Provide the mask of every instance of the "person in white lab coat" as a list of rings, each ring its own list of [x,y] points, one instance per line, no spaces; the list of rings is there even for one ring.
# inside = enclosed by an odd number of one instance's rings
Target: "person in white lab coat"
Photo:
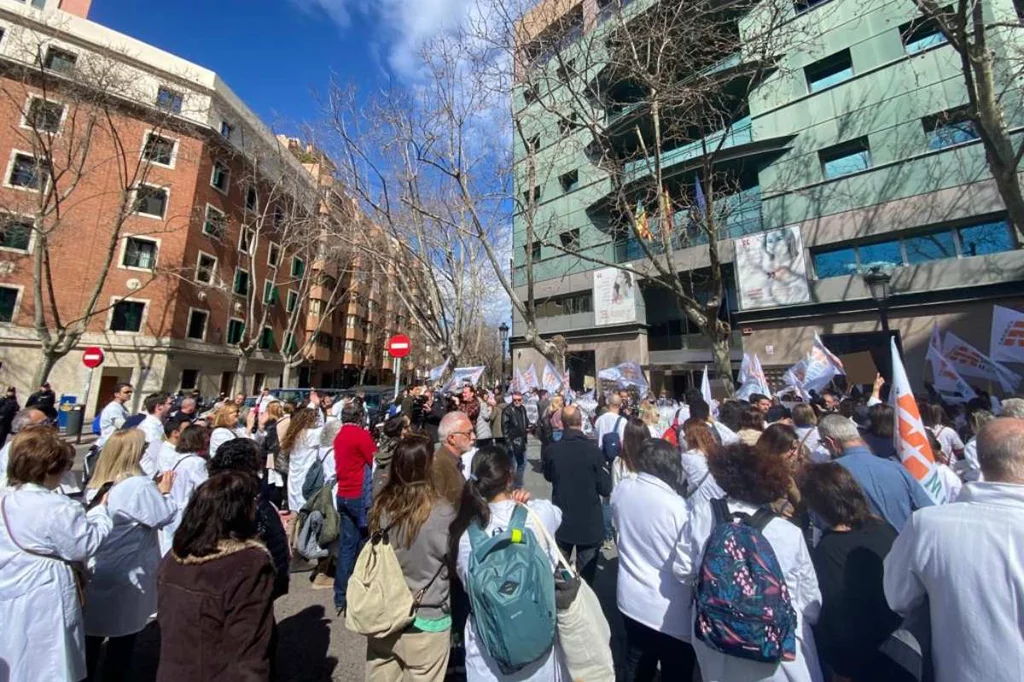
[[[213,457],[221,444],[235,438],[252,438],[251,430],[238,426],[240,407],[232,402],[226,402],[216,409],[211,418],[211,424],[212,432],[209,447],[209,457]]]
[[[457,557],[456,569],[463,586],[467,585],[470,556],[472,545],[467,529],[473,521],[479,522],[488,536],[507,528],[516,505],[524,501],[531,512],[525,525],[532,530],[540,546],[544,548],[551,560],[551,571],[558,565],[558,548],[547,536],[553,538],[562,520],[562,510],[545,500],[529,500],[529,494],[521,490],[514,490],[516,468],[504,448],[488,446],[476,451],[470,480],[466,482],[457,516],[450,529],[450,554]],[[571,679],[564,663],[563,656],[557,637],[549,653],[513,675],[503,675],[498,665],[480,643],[473,614],[469,615],[464,629],[466,682],[496,682],[506,680],[518,682],[566,682]]]
[[[44,412],[34,408],[25,408],[15,414],[11,426],[12,434],[17,434],[31,427],[48,427],[49,419]],[[0,492],[8,486],[7,479],[7,471],[13,438],[0,448]]]
[[[147,396],[144,402],[145,418],[137,428],[145,434],[146,447],[140,465],[142,472],[149,476],[153,476],[159,472],[159,456],[162,449],[165,434],[163,420],[170,411],[172,404],[171,397],[166,393],[155,393]]]
[[[166,555],[173,543],[173,536],[180,524],[186,508],[196,488],[208,478],[207,453],[209,447],[210,433],[206,426],[188,425],[177,439],[176,451],[172,459],[161,454],[161,473],[173,471],[175,476],[170,496],[177,509],[172,521],[160,529],[160,545],[161,555]]]
[[[704,682],[822,682],[823,678],[812,631],[821,609],[821,596],[816,575],[805,540],[799,528],[780,517],[774,517],[761,531],[774,552],[784,576],[797,620],[795,660],[775,664],[763,663],[726,655],[708,647],[694,634],[692,641]],[[752,515],[786,494],[790,483],[790,471],[784,459],[772,456],[746,444],[739,443],[717,449],[709,459],[709,468],[717,483],[727,494],[726,500],[730,512]],[[714,515],[709,504],[695,504],[690,519],[684,526],[676,549],[672,570],[677,579],[696,587],[705,547],[714,526]]]
[[[157,457],[157,472],[166,471],[173,467],[178,458],[177,448],[181,435],[186,428],[191,425],[191,421],[185,416],[171,416],[164,419],[163,425],[164,439]]]
[[[125,403],[131,399],[134,389],[130,383],[120,383],[115,386],[113,398],[102,410],[100,416],[100,434],[94,445],[100,451],[110,436],[122,426],[129,416]]]
[[[108,441],[87,490],[87,499],[91,499],[103,489],[109,489],[108,510],[115,526],[87,565],[92,575],[87,588],[84,615],[86,639],[86,656],[90,679],[96,679],[102,643],[108,637],[102,679],[127,680],[136,636],[156,612],[157,602],[156,590],[157,570],[161,558],[158,536],[159,529],[174,520],[176,506],[168,496],[175,478],[173,471],[162,474],[157,484],[141,470],[146,438],[138,428],[116,432]]]
[[[337,433],[336,429],[324,427],[318,416],[318,409],[304,408],[293,413],[289,422],[287,431],[280,443],[281,450],[288,457],[287,496],[289,509],[296,513],[304,506],[306,499],[302,489],[308,472],[313,465],[323,467],[324,480],[329,481],[336,478],[333,450],[333,435]]]
[[[52,429],[32,428],[16,436],[12,442],[9,472],[12,489],[0,494],[0,662],[0,679],[15,681],[77,682],[86,676],[85,642],[81,604],[71,563],[87,562],[113,528],[103,497],[88,513],[79,503],[54,492],[62,476],[73,464],[75,451]]]
[[[690,644],[692,591],[690,586],[675,579],[671,572],[676,542],[692,511],[679,489],[684,476],[677,447],[661,439],[649,438],[632,459],[635,475],[621,479],[611,495],[612,514],[618,533],[619,568],[617,582],[617,605],[623,616],[628,648],[626,678],[638,682],[649,682],[655,678],[659,664],[662,670],[671,670],[673,679],[691,680],[695,664],[694,650]]]
[[[986,424],[977,435],[978,455],[983,481],[966,483],[957,502],[921,509],[913,514],[884,561],[884,593],[891,609],[905,617],[928,601],[931,626],[931,650],[936,682],[979,680],[987,682],[1019,682],[1024,670],[1024,562],[1019,549],[1024,546],[1024,420],[1001,418]]]

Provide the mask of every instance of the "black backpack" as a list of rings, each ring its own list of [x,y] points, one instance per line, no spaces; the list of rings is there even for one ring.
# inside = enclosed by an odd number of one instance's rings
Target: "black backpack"
[[[604,435],[602,439],[601,448],[607,462],[611,463],[621,454],[622,441],[618,431],[619,424],[625,417],[619,416],[616,420],[612,430]]]

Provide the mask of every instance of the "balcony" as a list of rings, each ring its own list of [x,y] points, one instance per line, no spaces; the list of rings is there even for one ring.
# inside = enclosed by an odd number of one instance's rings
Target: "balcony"
[[[721,130],[682,146],[661,153],[660,163],[663,171],[690,160],[703,157],[705,148],[711,153],[752,142],[752,125],[750,115],[738,120],[727,130]],[[632,182],[651,172],[655,166],[655,158],[652,156],[624,163],[623,171],[625,182]]]

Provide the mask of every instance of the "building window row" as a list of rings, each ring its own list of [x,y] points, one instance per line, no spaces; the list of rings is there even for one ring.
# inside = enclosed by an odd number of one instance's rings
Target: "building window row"
[[[886,264],[896,267],[919,264],[942,259],[978,256],[1010,251],[1016,248],[1015,238],[1007,220],[990,220],[958,226],[942,226],[885,240],[812,250],[812,259],[816,276],[821,279],[852,274],[870,265]]]
[[[592,292],[583,292],[576,294],[550,298],[537,304],[536,314],[540,318],[593,312]]]

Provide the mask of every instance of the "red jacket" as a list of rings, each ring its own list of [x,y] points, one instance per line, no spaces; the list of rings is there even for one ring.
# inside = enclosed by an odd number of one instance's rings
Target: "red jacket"
[[[376,445],[368,431],[355,424],[348,423],[342,425],[333,443],[338,489],[337,494],[339,498],[353,499],[362,497],[365,466],[372,466]]]

